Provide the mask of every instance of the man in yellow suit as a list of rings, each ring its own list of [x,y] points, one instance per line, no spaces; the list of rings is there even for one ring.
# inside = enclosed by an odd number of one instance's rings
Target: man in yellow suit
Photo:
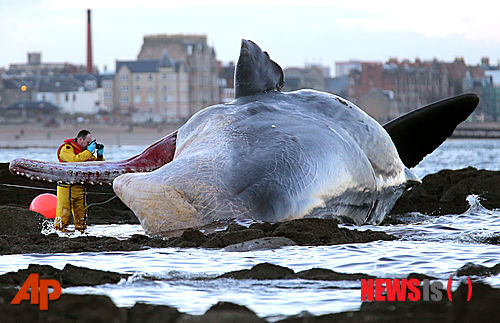
[[[75,230],[82,232],[86,230],[86,193],[84,185],[80,184],[57,184],[57,204],[55,226],[56,230],[66,231],[69,224],[71,212],[73,215]],[[60,162],[82,162],[89,161],[104,160],[103,155],[104,145],[100,144],[100,149],[97,149],[97,157],[93,154],[96,149],[97,142],[93,141],[92,134],[87,130],[81,130],[78,134],[76,138],[67,139],[58,149],[57,155]]]

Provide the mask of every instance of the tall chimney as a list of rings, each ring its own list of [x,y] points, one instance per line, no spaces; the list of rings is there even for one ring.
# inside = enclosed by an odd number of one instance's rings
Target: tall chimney
[[[87,24],[87,61],[86,70],[89,75],[93,72],[92,55],[92,50],[91,29],[91,10],[87,8],[87,19],[88,17]]]

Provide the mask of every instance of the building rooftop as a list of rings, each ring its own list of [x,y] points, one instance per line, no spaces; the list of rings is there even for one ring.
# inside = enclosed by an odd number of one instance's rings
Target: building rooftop
[[[169,67],[169,65],[165,66],[161,63],[170,64],[175,67],[175,70],[177,73],[182,65],[186,71],[187,69],[187,65],[184,61],[180,60],[176,60],[170,59],[167,54],[168,60],[162,61],[164,60],[147,59],[143,59],[132,61],[116,61],[116,72],[118,73],[121,68],[125,66],[133,73],[154,73],[158,72],[160,67]]]

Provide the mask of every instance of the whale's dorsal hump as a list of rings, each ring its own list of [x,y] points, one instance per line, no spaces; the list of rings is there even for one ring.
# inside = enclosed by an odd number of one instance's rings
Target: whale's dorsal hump
[[[267,52],[262,51],[258,45],[249,40],[242,39],[240,54],[236,67],[235,74],[235,98],[277,90],[280,91],[284,84],[284,76],[282,68],[278,64],[272,60]]]
[[[458,124],[467,119],[469,115],[473,112],[479,103],[479,99],[477,95],[473,93],[467,93],[436,102],[410,112],[384,125],[384,127],[390,136],[396,148],[401,159],[407,168],[415,167],[427,154],[429,154],[446,140],[451,135]]]

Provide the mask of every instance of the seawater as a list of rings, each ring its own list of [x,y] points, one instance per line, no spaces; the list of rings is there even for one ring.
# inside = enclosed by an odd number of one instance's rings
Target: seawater
[[[450,214],[435,218],[416,213],[406,215],[405,224],[381,227],[373,226],[356,227],[356,229],[385,231],[398,237],[398,241],[381,241],[330,246],[308,247],[295,246],[272,250],[245,252],[230,252],[218,250],[164,248],[127,252],[4,255],[0,257],[0,274],[25,268],[31,263],[46,264],[62,269],[66,263],[91,268],[133,274],[130,278],[113,285],[65,288],[62,293],[109,295],[118,306],[132,306],[137,302],[175,306],[181,311],[193,314],[201,314],[218,301],[229,301],[244,305],[255,311],[258,315],[272,320],[306,311],[316,315],[356,309],[360,306],[360,281],[336,282],[297,280],[264,281],[248,280],[213,279],[218,275],[233,270],[248,269],[257,264],[267,262],[288,267],[296,271],[319,267],[347,273],[364,273],[387,278],[403,278],[413,272],[422,273],[438,278],[445,286],[448,279],[460,267],[469,262],[490,267],[500,262],[500,246],[484,244],[484,239],[500,234],[500,209],[489,210],[482,207],[479,196],[468,196],[469,210],[462,214]],[[421,177],[445,168],[456,169],[471,166],[481,169],[500,170],[500,140],[448,140],[413,170]],[[134,234],[145,234],[140,225],[95,225],[89,227],[88,235],[109,236],[125,239]],[[0,162],[20,157],[54,161],[52,149],[0,150]],[[142,151],[145,147],[110,147],[107,160],[120,160]],[[500,284],[499,276],[478,279],[498,288]],[[453,289],[458,286],[464,278],[454,278]],[[72,233],[69,237],[76,237],[79,233]],[[49,224],[46,233],[52,232]]]

